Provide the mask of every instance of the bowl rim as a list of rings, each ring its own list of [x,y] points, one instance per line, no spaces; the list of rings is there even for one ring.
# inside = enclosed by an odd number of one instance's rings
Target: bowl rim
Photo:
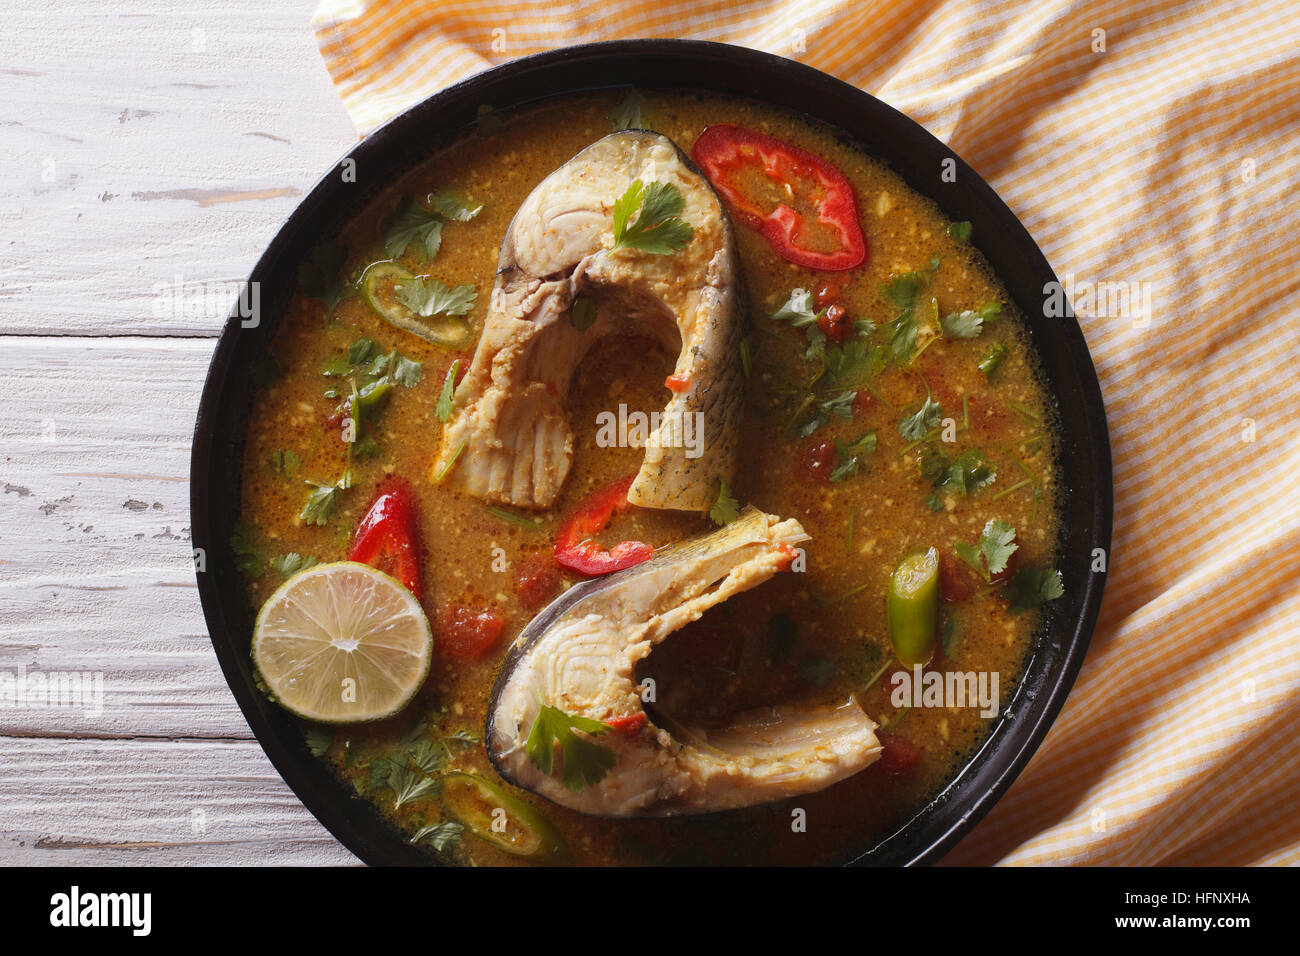
[[[1059,455],[1063,467],[1070,451],[1084,463],[1074,476],[1087,492],[1071,487],[1070,520],[1084,523],[1078,542],[1110,555],[1113,500],[1110,447],[1103,397],[1086,341],[1068,302],[1053,326],[1022,306],[1035,282],[1042,296],[1057,278],[1037,244],[1005,203],[959,156],[913,120],[864,91],[797,61],[733,44],[681,39],[632,39],[583,44],[533,54],[490,68],[437,92],[393,117],[348,150],[293,208],[252,269],[247,282],[293,287],[284,271],[300,262],[340,199],[339,165],[352,160],[355,170],[375,163],[390,184],[419,162],[408,145],[429,140],[428,124],[450,116],[448,142],[466,133],[482,105],[511,107],[598,89],[637,88],[694,89],[773,102],[835,127],[885,162],[952,219],[977,221],[975,242],[1030,323],[1034,348],[1042,360],[1044,342],[1064,351],[1048,374],[1058,405],[1069,402],[1075,432],[1064,434]],[[244,584],[224,560],[229,537],[216,530],[232,527],[229,499],[238,500],[238,451],[248,415],[231,411],[249,399],[247,364],[253,352],[236,308],[223,327],[211,359],[196,418],[191,459],[191,525],[199,594],[211,640],[227,683],[264,752],[304,805],[341,843],[368,864],[415,864],[436,862],[425,850],[411,845],[367,802],[352,795],[307,749],[282,711],[254,686],[249,668],[248,635],[239,639],[234,623],[247,616],[230,603]],[[1067,593],[1071,614],[1048,612],[1011,703],[983,744],[944,789],[897,829],[854,854],[851,864],[933,864],[958,842],[1009,788],[1039,746],[1061,708],[1082,664],[1099,612],[1106,572],[1088,569],[1076,591]],[[918,187],[915,166],[922,161],[950,161],[962,191]],[[998,257],[1015,275],[1016,287],[986,249],[981,221],[1002,230],[992,240],[1010,251]],[[688,72],[689,81],[654,82],[667,65]],[[1067,535],[1077,528],[1062,527],[1062,559]],[[364,209],[374,195],[352,204]]]

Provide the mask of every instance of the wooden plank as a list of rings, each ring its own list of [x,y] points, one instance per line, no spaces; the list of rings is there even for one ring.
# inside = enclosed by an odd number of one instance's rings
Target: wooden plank
[[[0,43],[0,217],[7,226],[0,250],[0,334],[98,335],[145,334],[212,336],[219,330],[235,290],[301,195],[357,140],[315,47],[309,20],[316,0],[292,0],[251,9],[205,1],[181,5],[161,0],[135,0],[124,10],[61,2],[7,10]]]
[[[189,440],[212,341],[173,340],[7,338],[0,350],[0,405],[9,410],[0,419],[0,622],[0,673],[84,671],[103,674],[103,714],[91,715],[83,707],[0,707],[0,734],[52,733],[100,736],[250,736],[217,665],[198,603],[189,538]]]
[[[83,741],[9,738],[0,743],[0,856],[8,865],[229,865],[271,861],[278,865],[347,865],[359,862],[318,823],[285,786],[256,743],[204,741]]]

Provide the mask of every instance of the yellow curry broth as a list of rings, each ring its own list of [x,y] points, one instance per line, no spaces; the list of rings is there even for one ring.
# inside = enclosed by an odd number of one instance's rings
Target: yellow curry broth
[[[586,818],[511,787],[557,827],[578,863],[746,861],[800,863],[842,860],[902,822],[959,770],[993,725],[973,708],[895,708],[884,667],[892,655],[883,606],[891,571],[903,555],[932,545],[951,555],[955,541],[975,542],[989,519],[1002,518],[1017,528],[1021,563],[1052,563],[1056,533],[1052,414],[1022,330],[1007,304],[1002,319],[971,340],[939,339],[925,346],[914,370],[890,365],[873,381],[873,399],[849,421],[834,418],[808,439],[792,435],[790,397],[808,375],[803,331],[769,318],[796,287],[816,289],[827,278],[781,260],[753,229],[736,225],[751,309],[749,405],[733,495],[771,513],[800,519],[809,535],[806,572],[784,575],[723,605],[666,641],[642,667],[663,692],[655,706],[674,718],[708,725],[749,706],[780,701],[826,701],[857,693],[869,714],[923,752],[917,767],[897,776],[872,768],[824,792],[749,810],[695,818],[617,821]],[[590,494],[639,465],[639,449],[596,447],[596,414],[626,405],[647,412],[662,408],[673,357],[635,342],[607,341],[582,364],[570,399],[577,454],[560,500],[547,512],[526,515],[536,527],[505,521],[480,502],[428,480],[442,427],[434,411],[445,373],[455,358],[467,365],[473,346],[454,355],[389,326],[355,295],[328,313],[320,301],[297,297],[275,336],[273,353],[283,371],[260,395],[250,422],[243,466],[242,515],[271,554],[294,552],[324,560],[343,559],[350,535],[385,474],[405,475],[418,490],[425,585],[421,598],[432,619],[445,604],[491,606],[507,619],[499,648],[481,662],[463,662],[438,653],[422,696],[391,722],[337,731],[327,755],[345,779],[410,831],[446,817],[435,792],[392,811],[392,792],[369,787],[373,761],[425,719],[431,735],[481,731],[501,652],[532,616],[515,593],[516,573],[529,557],[549,554],[559,522]],[[749,126],[802,146],[832,161],[854,184],[871,253],[865,266],[837,277],[850,318],[885,323],[893,317],[877,291],[892,274],[925,269],[936,254],[941,263],[929,286],[942,314],[1008,298],[972,245],[952,238],[940,211],[888,168],[804,120],[759,104],[684,93],[652,93],[646,122],[686,149],[707,125],[724,122]],[[608,130],[612,96],[592,96],[536,107],[506,120],[492,135],[472,134],[409,176],[346,233],[349,278],[382,258],[384,225],[401,199],[448,187],[484,204],[477,218],[444,226],[442,248],[430,263],[411,250],[400,259],[411,271],[477,287],[471,343],[481,330],[502,237],[518,204],[543,177]],[[324,528],[299,520],[307,479],[334,481],[346,461],[321,368],[361,335],[424,364],[421,383],[394,393],[371,419],[381,454],[353,464],[354,483]],[[1037,614],[1010,615],[1003,595],[981,583],[974,597],[945,610],[955,618],[955,652],[932,667],[999,672],[1002,698],[1008,700],[1030,645]],[[937,513],[923,504],[930,489],[897,425],[926,396],[922,376],[959,430],[947,454],[977,446],[993,461],[998,479],[968,498],[946,494]],[[878,445],[856,476],[835,484],[812,481],[805,461],[810,445],[875,431]],[[617,519],[604,540],[639,539],[658,547],[713,526],[703,515],[635,510]],[[498,781],[481,744],[446,743],[447,765]],[[461,862],[498,864],[518,861],[468,834],[446,854]],[[1003,342],[1008,353],[991,386],[975,364],[992,342]],[[249,583],[250,601],[257,607],[283,579],[271,570]],[[301,459],[292,476],[271,467],[280,448]],[[806,833],[791,831],[794,807],[807,811]]]

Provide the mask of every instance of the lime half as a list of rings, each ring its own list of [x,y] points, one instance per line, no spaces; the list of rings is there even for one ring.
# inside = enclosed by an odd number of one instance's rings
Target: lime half
[[[428,674],[432,652],[432,635],[426,615],[414,595],[396,579],[356,561],[322,564],[292,577],[268,599],[257,616],[252,645],[254,663],[271,692],[285,708],[304,718],[325,723],[356,723],[381,719],[397,713],[413,698]]]

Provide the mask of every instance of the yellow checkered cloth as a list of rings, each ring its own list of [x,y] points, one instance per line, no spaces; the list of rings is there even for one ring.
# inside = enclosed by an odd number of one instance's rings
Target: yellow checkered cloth
[[[630,37],[681,37],[743,44],[800,60],[858,86],[907,113],[971,163],[1025,223],[1072,294],[1101,379],[1113,442],[1116,503],[1113,555],[1101,618],[1077,683],[1044,744],[999,804],[946,859],[959,864],[1300,864],[1300,327],[1295,299],[1300,281],[1300,200],[1300,10],[1286,0],[1185,2],[936,0],[701,2],[496,3],[467,0],[324,0],[313,20],[319,47],[347,109],[362,133],[447,84],[512,58],[569,44]]]

